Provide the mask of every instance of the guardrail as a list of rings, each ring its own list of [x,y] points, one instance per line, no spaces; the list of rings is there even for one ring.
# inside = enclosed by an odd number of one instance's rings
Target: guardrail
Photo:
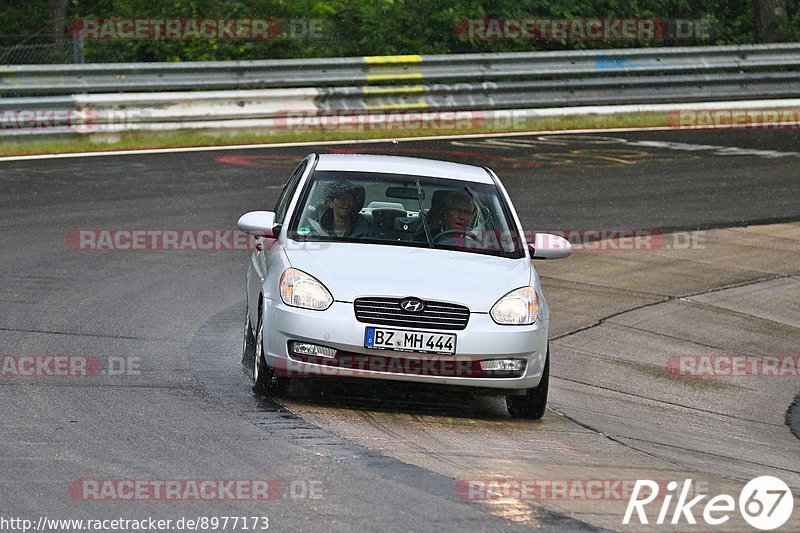
[[[800,98],[800,44],[780,44],[710,47],[690,47],[461,55],[401,56],[226,62],[0,66],[0,111],[26,109],[69,111],[91,110],[92,119],[114,131],[138,129],[177,129],[186,127],[241,126],[240,121],[272,118],[291,111],[360,114],[381,111],[472,111],[517,110],[567,106],[671,103]],[[0,116],[0,132],[7,135],[15,133],[5,114]],[[57,127],[48,132],[63,133]]]

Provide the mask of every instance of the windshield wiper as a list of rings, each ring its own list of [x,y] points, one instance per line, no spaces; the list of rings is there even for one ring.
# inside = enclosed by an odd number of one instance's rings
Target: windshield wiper
[[[424,209],[424,194],[421,187],[419,178],[414,182],[416,183],[417,193],[419,204],[419,211],[426,237],[428,243],[430,248],[434,248],[434,245],[430,229],[427,222],[427,214]]]
[[[486,219],[482,227],[490,226],[495,227],[494,217],[490,209],[485,208],[482,204],[478,201],[476,196],[469,186],[465,186],[465,190],[472,200],[473,204],[479,209]]]

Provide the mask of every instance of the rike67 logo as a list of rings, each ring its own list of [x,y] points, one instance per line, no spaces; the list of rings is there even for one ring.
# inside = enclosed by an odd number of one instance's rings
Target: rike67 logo
[[[648,517],[645,510],[646,506],[657,499],[661,499],[661,506],[655,524],[662,525],[666,523],[674,496],[678,496],[669,524],[677,525],[683,520],[692,525],[697,523],[694,513],[699,512],[707,525],[718,526],[727,523],[736,509],[737,502],[732,495],[722,494],[712,497],[701,507],[701,503],[709,496],[700,493],[689,500],[692,480],[685,479],[678,495],[678,483],[671,480],[666,487],[666,494],[660,496],[658,483],[651,480],[637,480],[630,498],[622,523],[628,525],[635,511],[640,524],[648,524]],[[773,530],[785,524],[791,516],[794,504],[794,498],[787,484],[773,476],[761,476],[750,481],[743,487],[738,498],[739,513],[751,527],[761,530]]]

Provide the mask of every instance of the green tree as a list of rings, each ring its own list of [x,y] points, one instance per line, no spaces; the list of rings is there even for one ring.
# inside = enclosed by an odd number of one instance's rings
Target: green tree
[[[436,0],[278,0],[1,0],[3,4],[0,32],[6,44],[28,39],[48,40],[63,33],[64,22],[82,18],[271,18],[287,20],[320,20],[324,28],[322,38],[280,38],[257,41],[231,40],[136,41],[86,41],[84,50],[87,61],[180,61],[320,57],[371,55],[464,53],[578,49],[697,44],[730,44],[759,42],[759,19],[762,38],[800,40],[800,10],[797,3],[784,0],[727,0],[713,4],[691,0]],[[715,28],[713,37],[704,41],[667,40],[659,41],[620,41],[494,40],[472,39],[462,31],[466,20],[485,18],[577,18],[646,18],[708,20]]]

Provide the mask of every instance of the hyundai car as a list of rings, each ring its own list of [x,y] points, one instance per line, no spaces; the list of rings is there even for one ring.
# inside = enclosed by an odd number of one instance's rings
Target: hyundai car
[[[249,258],[242,361],[257,393],[270,394],[278,383],[310,378],[382,380],[453,387],[472,393],[504,395],[511,417],[541,419],[546,409],[551,355],[548,342],[549,310],[532,260],[564,258],[571,254],[570,242],[558,236],[526,232],[498,175],[488,168],[458,163],[396,156],[344,154],[310,154],[291,173],[272,211],[252,211],[240,216],[238,229],[255,237],[257,243]]]

